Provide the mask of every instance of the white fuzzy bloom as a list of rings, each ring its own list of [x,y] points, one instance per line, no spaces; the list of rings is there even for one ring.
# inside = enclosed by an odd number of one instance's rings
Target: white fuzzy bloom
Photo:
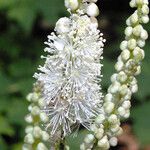
[[[62,126],[64,135],[71,132],[71,125],[80,123],[87,127],[91,121],[92,118],[99,112],[101,105],[101,101],[102,93],[100,92],[101,88],[99,84],[101,80],[101,66],[100,62],[104,44],[102,43],[105,41],[97,28],[97,26],[93,26],[92,20],[86,15],[72,14],[70,18],[65,18],[57,23],[55,30],[57,31],[57,34],[53,33],[48,36],[48,42],[44,42],[49,46],[44,50],[49,53],[45,58],[46,60],[44,66],[40,66],[39,69],[42,72],[34,75],[34,76],[43,86],[42,97],[45,101],[46,105],[44,111],[49,115],[50,121],[46,127],[51,129],[51,134],[55,134]],[[62,32],[65,30],[66,32]],[[64,30],[61,29],[64,28]]]

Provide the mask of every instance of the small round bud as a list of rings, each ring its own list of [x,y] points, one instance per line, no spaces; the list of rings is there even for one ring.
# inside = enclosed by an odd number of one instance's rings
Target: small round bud
[[[118,72],[122,70],[124,66],[124,63],[122,61],[118,61],[115,65],[115,68]]]
[[[109,94],[106,94],[105,99],[106,102],[111,102],[113,99],[113,97],[111,93],[107,93]]]
[[[131,102],[129,101],[124,101],[122,105],[123,108],[128,109],[131,107]]]
[[[87,14],[92,17],[95,17],[99,15],[99,10],[96,4],[94,3],[90,3],[87,8]]]
[[[108,92],[112,93],[113,94],[117,93],[119,91],[120,87],[120,83],[116,81],[117,82],[111,83],[113,84],[109,87]]]
[[[128,41],[128,48],[131,50],[135,49],[135,48],[137,44],[135,39],[132,39]]]
[[[31,111],[31,114],[34,116],[39,115],[40,111],[39,107],[38,106],[34,106]]]
[[[32,134],[30,133],[29,133],[25,136],[24,141],[25,143],[32,144],[34,143],[34,139]]]
[[[50,137],[48,133],[46,131],[42,131],[42,140],[44,141],[48,141]]]
[[[143,47],[145,46],[145,40],[138,40],[137,42],[138,46],[142,48]]]
[[[147,31],[143,29],[141,33],[141,36],[140,36],[142,40],[147,40],[148,39],[148,35]]]
[[[124,96],[125,95],[127,94],[128,90],[127,84],[126,86],[125,84],[121,86],[120,89],[120,94]]]
[[[40,98],[38,101],[38,106],[39,104],[40,108],[42,108],[46,105],[44,99]]]
[[[117,77],[117,80],[122,83],[126,81],[127,79],[127,75],[122,71],[120,72],[119,73]]]
[[[141,21],[145,24],[147,24],[149,21],[149,16],[147,15],[145,15],[141,17]]]
[[[31,115],[30,114],[25,117],[25,121],[28,123],[32,123],[33,121],[33,119]]]
[[[123,50],[121,54],[121,59],[122,57],[123,61],[127,61],[130,57],[130,51],[126,49],[124,50]]]
[[[105,104],[104,102],[104,108],[105,112],[109,114],[110,113],[112,112],[115,106],[114,103],[110,102],[106,102]]]
[[[112,75],[111,78],[111,82],[115,82],[117,78],[117,75],[119,74],[116,73]]]
[[[118,119],[116,115],[114,114],[112,114],[108,119],[108,121],[112,124],[116,124],[118,121]]]
[[[99,128],[96,133],[95,136],[96,138],[100,140],[103,136],[104,132],[104,129],[100,128]]]
[[[109,141],[110,145],[114,147],[117,145],[118,141],[116,137],[112,137]]]
[[[143,14],[144,15],[148,15],[149,13],[149,8],[146,4],[144,5],[143,5],[141,10]]]
[[[138,85],[136,84],[132,86],[131,87],[131,91],[132,93],[136,93],[138,90]]]
[[[137,6],[136,4],[136,0],[131,0],[130,3],[130,7],[132,7],[133,8]]]
[[[136,71],[135,74],[135,75],[139,75],[141,72],[141,66],[138,66]]]
[[[70,23],[71,23],[69,18],[65,17],[64,17],[62,18],[61,18],[57,21],[55,29],[57,32],[58,33],[60,34],[67,33],[70,31]]]
[[[134,49],[133,53],[134,59],[138,62],[142,60],[143,58],[144,60],[145,55],[144,51],[141,49],[137,47],[137,48]]]
[[[129,37],[130,36],[132,35],[133,28],[129,26],[129,28],[128,26],[125,30],[125,35]]]
[[[123,117],[124,116],[126,112],[124,108],[123,107],[119,107],[118,110],[119,115]]]
[[[77,0],[65,0],[65,7],[69,9],[71,9],[71,11],[76,11],[74,10],[78,9],[79,5],[79,1]]]
[[[42,132],[40,127],[39,126],[35,126],[33,129],[33,134],[35,138],[40,138],[41,136],[41,132]]]
[[[47,115],[45,114],[47,113],[41,112],[40,114],[40,118],[43,123],[49,122],[48,121],[49,119]]]
[[[94,139],[94,135],[93,134],[89,134],[85,137],[84,142],[88,144],[91,143]]]
[[[128,49],[127,48],[128,42],[127,41],[123,41],[122,43],[121,41],[120,48],[122,50]]]
[[[134,27],[133,30],[133,34],[138,37],[140,36],[142,30],[142,26],[140,25],[138,25]]]
[[[32,126],[28,126],[25,128],[25,132],[26,134],[34,132],[33,131],[33,127]]]
[[[138,17],[137,13],[133,13],[135,14],[132,14],[130,18],[131,24],[136,24],[138,21]]]
[[[86,150],[86,147],[84,143],[83,142],[80,146],[80,150]]]
[[[105,116],[102,114],[101,114],[97,116],[95,120],[95,123],[99,125],[102,123],[103,123],[104,119],[105,121]]]
[[[98,147],[105,149],[109,149],[110,146],[109,145],[108,139],[105,135],[101,140],[98,141]]]
[[[49,150],[47,148],[43,143],[39,143],[37,146],[37,149],[35,150]]]

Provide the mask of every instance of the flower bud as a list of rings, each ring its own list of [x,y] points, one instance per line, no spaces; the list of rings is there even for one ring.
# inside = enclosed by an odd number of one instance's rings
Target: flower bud
[[[128,42],[128,48],[131,50],[135,49],[135,48],[137,44],[135,39],[130,39]]]
[[[147,15],[145,15],[141,17],[141,21],[145,24],[147,24],[149,21],[149,16]]]
[[[120,49],[123,50],[127,49],[128,42],[126,41],[122,41],[120,45]]]
[[[117,145],[118,141],[116,137],[112,137],[109,141],[110,145],[114,147]]]
[[[127,61],[130,57],[130,51],[126,49],[124,50],[123,50],[121,54],[121,58],[125,61]]]
[[[58,33],[60,34],[67,33],[70,31],[70,19],[66,17],[62,17],[64,18],[61,18],[57,21],[55,29],[57,32]]]
[[[149,7],[145,4],[144,6],[143,4],[141,11],[143,14],[144,15],[148,15],[149,13]]]
[[[71,9],[71,11],[76,11],[74,10],[78,9],[79,5],[79,1],[77,0],[65,0],[65,6],[67,9]]]
[[[32,144],[34,143],[34,139],[32,134],[30,133],[29,133],[25,136],[24,141],[25,143]]]
[[[125,31],[125,35],[129,37],[130,36],[132,35],[133,28],[130,26],[126,28]]]
[[[92,17],[95,17],[99,15],[99,10],[96,4],[94,3],[90,3],[87,8],[87,14]]]

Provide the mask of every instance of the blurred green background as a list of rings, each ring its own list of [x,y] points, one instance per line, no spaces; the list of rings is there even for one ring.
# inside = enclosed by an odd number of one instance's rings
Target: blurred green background
[[[27,106],[28,104],[25,99],[26,95],[32,90],[32,85],[34,82],[33,75],[39,65],[43,63],[39,56],[43,53],[44,46],[43,42],[47,40],[47,36],[53,29],[58,18],[68,15],[63,4],[63,0],[0,0],[0,150],[20,150],[24,135],[24,129],[25,125],[24,117],[27,112]],[[113,66],[120,52],[119,49],[119,44],[124,38],[125,19],[134,11],[129,8],[128,4],[129,0],[99,0],[98,4],[101,11],[99,18],[99,28],[104,34],[107,41],[104,51],[104,61],[102,86],[105,93],[110,81],[109,79],[114,70]],[[132,99],[133,109],[132,107],[131,117],[127,122],[132,126],[134,134],[142,147],[150,144],[150,43],[148,39],[145,49],[146,57],[142,65],[142,74],[138,77],[139,83],[139,91]],[[78,150],[78,143],[81,143],[82,135],[78,138],[67,140],[71,146],[71,150]],[[145,25],[146,29],[150,32],[150,25]]]

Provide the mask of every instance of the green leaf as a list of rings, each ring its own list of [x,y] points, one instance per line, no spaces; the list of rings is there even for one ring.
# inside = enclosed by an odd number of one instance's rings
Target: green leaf
[[[131,117],[133,118],[134,123],[133,125],[134,131],[137,136],[137,137],[142,145],[145,145],[150,143],[150,118],[149,120],[150,112],[150,102],[147,102],[143,103],[143,104],[132,109],[131,113]]]
[[[80,145],[83,141],[85,136],[88,132],[87,130],[82,130],[76,135],[78,136],[69,135],[71,136],[67,138],[67,142],[70,147],[71,150],[76,150],[80,149]]]
[[[0,115],[0,134],[8,135],[9,136],[13,136],[14,134],[14,130],[10,124],[9,124],[7,119],[4,117]]]
[[[25,123],[24,118],[27,113],[27,102],[25,100],[17,99],[12,99],[12,102],[10,102],[10,106],[7,112],[7,116],[10,122],[10,123],[15,124],[24,125]]]

